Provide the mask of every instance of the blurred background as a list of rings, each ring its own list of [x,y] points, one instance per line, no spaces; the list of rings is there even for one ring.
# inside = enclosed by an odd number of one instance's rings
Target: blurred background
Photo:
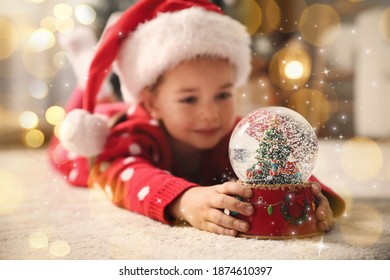
[[[390,133],[390,2],[386,0],[331,0],[323,1],[301,0],[214,0],[226,13],[244,23],[252,36],[253,62],[253,71],[248,85],[237,93],[240,113],[245,114],[258,107],[275,105],[289,107],[304,115],[315,129],[320,139],[347,139],[358,136],[379,140],[389,140]],[[44,147],[55,129],[65,116],[64,105],[77,84],[82,85],[95,45],[111,15],[124,10],[137,1],[69,0],[0,0],[0,149],[4,149],[13,144],[33,149]],[[120,99],[117,79],[113,75],[107,82],[101,99]]]

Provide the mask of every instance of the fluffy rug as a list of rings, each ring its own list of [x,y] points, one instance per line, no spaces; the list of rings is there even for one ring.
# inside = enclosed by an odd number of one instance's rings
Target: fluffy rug
[[[287,240],[260,240],[220,236],[184,226],[168,226],[144,217],[116,207],[109,202],[101,192],[68,186],[60,176],[51,170],[47,163],[45,150],[22,150],[0,151],[0,259],[160,259],[268,259],[272,260],[285,259],[390,259],[390,143],[375,143],[361,138],[353,141],[321,141],[319,158],[315,171],[317,177],[340,193],[347,200],[348,208],[344,216],[338,219],[334,229],[329,233],[314,238]]]

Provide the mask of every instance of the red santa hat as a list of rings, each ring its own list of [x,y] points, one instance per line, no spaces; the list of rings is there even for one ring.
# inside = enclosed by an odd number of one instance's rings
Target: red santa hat
[[[114,64],[114,70],[120,78],[122,95],[125,101],[135,105],[139,100],[139,94],[144,87],[153,85],[161,74],[182,62],[187,61],[199,56],[207,56],[227,59],[235,68],[235,87],[245,84],[251,69],[250,37],[244,26],[237,21],[223,14],[219,7],[207,0],[141,0],[125,11],[122,15],[104,34],[91,63],[83,101],[83,110],[79,109],[72,111],[66,119],[65,129],[60,129],[60,137],[65,148],[80,155],[88,157],[95,156],[103,149],[109,129],[106,121],[93,114],[96,103],[96,97],[104,80]]]

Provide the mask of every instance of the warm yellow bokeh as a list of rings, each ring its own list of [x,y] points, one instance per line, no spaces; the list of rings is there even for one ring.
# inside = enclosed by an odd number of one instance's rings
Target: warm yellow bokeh
[[[307,6],[305,0],[293,0],[295,1],[287,0],[280,0],[276,1],[278,2],[281,14],[280,23],[278,30],[279,31],[283,33],[289,33],[298,31],[299,27],[299,20],[301,16],[302,13]]]
[[[75,14],[76,18],[80,23],[85,25],[89,25],[95,22],[96,18],[96,13],[94,9],[90,6],[86,4],[79,4],[75,9]]]
[[[282,89],[286,90],[290,90],[297,89],[304,85],[310,77],[311,71],[311,60],[310,56],[304,47],[298,43],[292,42],[289,46],[284,48],[280,50],[274,54],[271,60],[268,68],[271,81],[275,85]]]
[[[67,19],[71,17],[73,12],[73,8],[69,4],[63,3],[61,3],[54,6],[53,11],[54,16],[59,19]]]
[[[25,134],[24,140],[26,145],[31,148],[38,148],[42,146],[44,142],[45,138],[43,132],[37,129],[32,129]]]
[[[345,143],[342,147],[340,155],[340,159],[342,168],[344,172],[354,179],[359,181],[363,181],[375,178],[381,170],[383,165],[383,154],[380,148],[376,142],[368,138],[362,137],[354,137]]]
[[[69,18],[64,18],[66,19],[57,19],[55,23],[56,29],[59,33],[61,33],[65,34],[69,33],[73,30],[74,26],[74,22],[73,19]]]
[[[41,52],[34,52],[29,48],[25,48],[22,57],[25,69],[33,76],[39,79],[44,79],[54,77],[58,73],[58,69],[54,64],[53,59],[50,59],[52,56],[49,49]]]
[[[53,16],[49,16],[41,19],[40,23],[40,27],[48,30],[52,32],[55,32],[56,30],[55,21],[56,23],[56,18],[52,17]]]
[[[234,8],[234,12],[235,16],[234,17],[244,25],[247,27],[247,31],[251,34],[254,34],[262,23],[262,11],[260,7],[256,1],[254,0],[247,0],[245,1],[237,1],[233,8]]]
[[[58,106],[51,106],[46,110],[45,117],[48,123],[52,125],[56,125],[63,121],[65,117],[65,111],[62,107]]]
[[[31,50],[35,52],[42,52],[53,47],[56,41],[54,34],[49,30],[45,28],[40,28],[36,30],[31,34],[28,45]]]
[[[303,38],[312,45],[317,46],[322,46],[327,45],[333,42],[338,36],[340,32],[341,24],[341,19],[339,15],[336,10],[332,7],[328,5],[320,4],[313,4],[304,10],[301,16],[299,23],[299,28]]]
[[[38,116],[34,112],[30,111],[26,111],[22,113],[19,118],[19,122],[20,126],[26,129],[30,129],[35,128],[38,126],[39,122]]]
[[[311,88],[303,88],[292,94],[290,98],[289,97],[288,107],[296,111],[305,117],[313,127],[319,129],[322,125],[328,121],[331,116],[333,111],[331,105],[329,101],[326,97],[321,91]]]
[[[258,33],[262,35],[267,35],[272,33],[279,28],[281,19],[281,14],[280,9],[277,3],[273,0],[257,0],[258,3],[262,12],[262,21],[260,26],[257,30]]]
[[[35,249],[39,249],[44,248],[48,246],[48,236],[43,232],[35,232],[29,236],[29,244],[31,248]]]
[[[71,248],[68,242],[61,240],[56,240],[50,244],[49,250],[50,254],[54,256],[55,257],[60,257],[58,258],[64,257],[70,253],[71,252]]]
[[[301,79],[304,74],[304,66],[301,61],[293,60],[291,61],[289,61],[284,68],[284,72],[285,76],[289,79],[296,80]]]

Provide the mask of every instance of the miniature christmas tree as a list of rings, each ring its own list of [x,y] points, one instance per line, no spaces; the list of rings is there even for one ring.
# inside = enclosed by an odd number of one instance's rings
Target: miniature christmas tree
[[[263,138],[259,143],[259,147],[256,151],[257,154],[255,158],[258,161],[252,165],[246,172],[247,182],[257,184],[288,184],[301,183],[302,181],[301,175],[298,170],[296,161],[291,161],[291,156],[292,148],[288,145],[287,140],[283,135],[282,131],[276,127],[273,126],[266,130]]]

